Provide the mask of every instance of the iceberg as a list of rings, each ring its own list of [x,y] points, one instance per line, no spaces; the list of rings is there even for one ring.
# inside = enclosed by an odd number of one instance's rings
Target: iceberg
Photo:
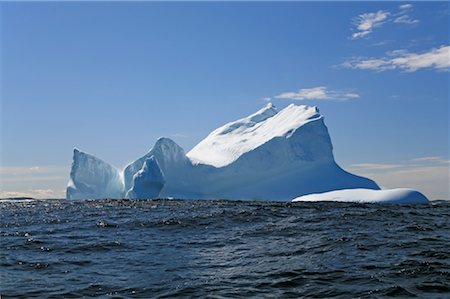
[[[402,204],[427,204],[429,201],[423,194],[415,190],[406,188],[398,188],[396,189],[375,190],[365,189],[338,190],[317,194],[311,194],[298,197],[293,200],[293,202],[305,202],[328,201],[343,202],[366,203]]]
[[[80,199],[87,198],[91,199],[104,198],[119,198],[123,197],[123,180],[120,171],[114,167],[100,159],[92,155],[82,152],[78,149],[74,149],[73,156],[73,161],[70,174],[70,180],[66,192],[67,199]]]
[[[133,178],[136,173],[142,169],[146,160],[152,157],[164,174],[165,180],[170,182],[178,180],[182,171],[190,164],[185,154],[184,150],[173,141],[171,139],[162,137],[158,139],[152,149],[147,154],[126,166],[124,170],[124,182],[125,190],[129,190],[132,186]]]
[[[247,117],[227,124],[215,130],[211,133],[191,150],[187,155],[196,164],[200,163],[217,167],[222,167],[230,164],[238,159],[241,155],[254,149],[276,136],[282,134],[288,128],[282,128],[289,126],[293,127],[301,125],[299,121],[296,122],[292,121],[286,122],[280,127],[275,127],[271,126],[271,121],[266,121],[270,119],[273,123],[277,121],[274,117],[278,111],[270,102],[265,107],[253,114]],[[310,111],[303,111],[296,116],[303,120],[311,116]]]
[[[142,167],[133,177],[133,185],[127,193],[126,198],[156,198],[159,194],[165,183],[164,176],[154,156],[150,156],[152,157],[146,159]]]
[[[372,180],[351,174],[340,168],[334,160],[332,143],[323,117],[317,107],[292,104],[280,110],[269,103],[259,111],[241,119],[226,124],[213,131],[186,154],[182,148],[169,138],[159,138],[149,152],[125,167],[122,175],[113,167],[95,157],[81,164],[75,159],[75,155],[67,194],[68,198],[93,197],[111,197],[124,196],[132,198],[161,198],[172,197],[182,199],[221,199],[289,201],[301,195],[326,192],[335,190],[360,188],[369,189],[380,189]],[[75,175],[84,170],[80,168],[91,169],[83,171],[92,175]]]

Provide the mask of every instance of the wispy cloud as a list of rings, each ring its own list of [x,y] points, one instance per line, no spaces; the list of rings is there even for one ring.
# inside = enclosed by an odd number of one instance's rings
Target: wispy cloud
[[[402,10],[408,10],[412,8],[414,6],[411,4],[403,4],[398,7]]]
[[[3,182],[6,180],[22,179],[31,180],[35,179],[40,180],[47,178],[54,179],[55,176],[62,175],[67,178],[69,171],[69,166],[34,166],[30,167],[22,166],[12,166],[10,167],[0,167],[0,178]]]
[[[65,198],[65,187],[67,184],[69,177],[70,167],[68,166],[18,166],[0,167],[0,198],[15,197],[51,198]]]
[[[376,42],[369,45],[369,46],[374,47],[378,47],[387,45],[393,42],[393,40],[381,40],[383,41]]]
[[[409,13],[413,10],[413,4],[403,4],[399,6],[397,11],[380,10],[376,12],[363,13],[357,16],[353,21],[354,27],[355,32],[351,35],[350,39],[359,39],[365,37],[371,33],[372,33],[374,29],[380,27],[384,24],[390,22],[398,24],[402,24],[415,25],[419,23],[419,20],[411,17]]]
[[[61,190],[45,189],[27,189],[29,190],[19,191],[0,191],[0,198],[4,198],[25,197],[30,197],[40,199],[46,199],[65,198],[65,190]]]
[[[413,19],[408,15],[402,15],[398,17],[394,20],[394,23],[400,23],[412,25],[420,23],[418,19]]]
[[[399,6],[400,11],[395,15],[395,19],[392,21],[395,23],[399,23],[411,25],[418,24],[420,21],[417,19],[413,19],[409,14],[410,11],[412,11],[413,5],[411,4],[404,4]]]
[[[352,58],[340,65],[346,68],[368,70],[381,71],[398,69],[410,72],[414,72],[420,69],[429,68],[442,71],[448,71],[450,67],[450,46],[442,45],[441,47],[432,49],[428,51],[420,53],[411,53],[405,50],[398,50],[387,53],[385,57],[377,58],[368,58],[360,57]]]
[[[366,171],[382,170],[403,169],[419,166],[428,166],[426,167],[435,166],[449,166],[450,160],[444,158],[440,156],[429,156],[423,157],[413,158],[407,161],[400,164],[384,163],[363,163],[353,164],[349,165],[350,168],[356,170],[356,169]]]
[[[343,100],[356,99],[360,97],[357,93],[349,91],[337,90],[330,90],[324,86],[318,86],[320,87],[308,88],[304,88],[299,90],[295,92],[284,92],[274,97],[278,99],[303,100]]]
[[[446,164],[450,164],[450,160],[442,158],[443,157],[437,156],[427,156],[429,157],[425,157],[415,158],[410,161],[417,162],[424,162],[428,163],[445,165]]]
[[[362,163],[358,164],[353,164],[349,166],[353,169],[364,170],[378,170],[397,169],[403,166],[402,165],[396,164],[390,164],[372,163]]]
[[[349,170],[357,174],[373,179],[381,186],[385,188],[399,188],[403,187],[416,189],[422,192],[431,199],[450,199],[450,188],[449,184],[450,166],[450,160],[437,156],[431,156],[429,157],[420,157],[404,161],[400,164],[382,163],[362,163],[349,165]]]
[[[370,173],[359,173],[364,176],[369,177],[377,182],[381,186],[385,188],[413,188],[425,194],[430,199],[443,199],[448,200],[450,199],[449,172],[449,168],[440,166],[418,166],[416,167],[411,167],[403,169],[398,169],[382,171]]]
[[[351,38],[356,39],[361,38],[371,33],[375,27],[380,27],[384,23],[390,14],[388,11],[381,10],[376,12],[370,13],[365,13],[361,14],[355,19],[354,24],[355,22],[357,32],[353,33]]]

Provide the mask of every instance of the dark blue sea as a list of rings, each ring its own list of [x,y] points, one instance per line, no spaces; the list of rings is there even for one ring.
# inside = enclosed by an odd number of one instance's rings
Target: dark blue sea
[[[1,269],[0,276],[1,298],[68,298],[91,297],[114,298],[172,298],[176,297],[211,298],[275,297],[292,298],[383,298],[387,297],[450,298],[450,202],[440,201],[423,206],[333,203],[293,203],[218,201],[141,200],[35,200],[31,201],[15,200],[0,202]]]

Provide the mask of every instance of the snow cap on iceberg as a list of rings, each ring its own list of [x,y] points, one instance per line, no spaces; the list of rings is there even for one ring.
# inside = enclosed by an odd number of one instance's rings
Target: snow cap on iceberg
[[[260,110],[251,115],[224,125],[215,130],[211,133],[191,150],[187,155],[194,163],[211,165],[217,167],[222,167],[231,164],[244,154],[253,150],[276,137],[284,137],[289,138],[296,130],[310,122],[317,121],[322,118],[317,107],[292,104],[279,111],[270,103]]]
[[[420,192],[412,189],[404,188],[399,188],[395,189],[376,190],[366,189],[356,189],[338,190],[322,193],[305,195],[294,199],[293,202],[306,202],[327,201],[344,202],[367,203],[405,204],[425,204],[429,202],[427,198]]]

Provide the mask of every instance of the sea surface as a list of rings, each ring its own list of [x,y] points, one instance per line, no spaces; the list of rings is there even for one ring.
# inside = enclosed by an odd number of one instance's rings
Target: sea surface
[[[0,287],[1,298],[73,298],[84,297],[121,298],[172,298],[176,297],[219,298],[266,297],[303,298],[383,298],[387,297],[450,298],[450,202],[440,201],[425,205],[390,205],[335,203],[280,203],[268,202],[153,200],[2,200],[0,204]]]

